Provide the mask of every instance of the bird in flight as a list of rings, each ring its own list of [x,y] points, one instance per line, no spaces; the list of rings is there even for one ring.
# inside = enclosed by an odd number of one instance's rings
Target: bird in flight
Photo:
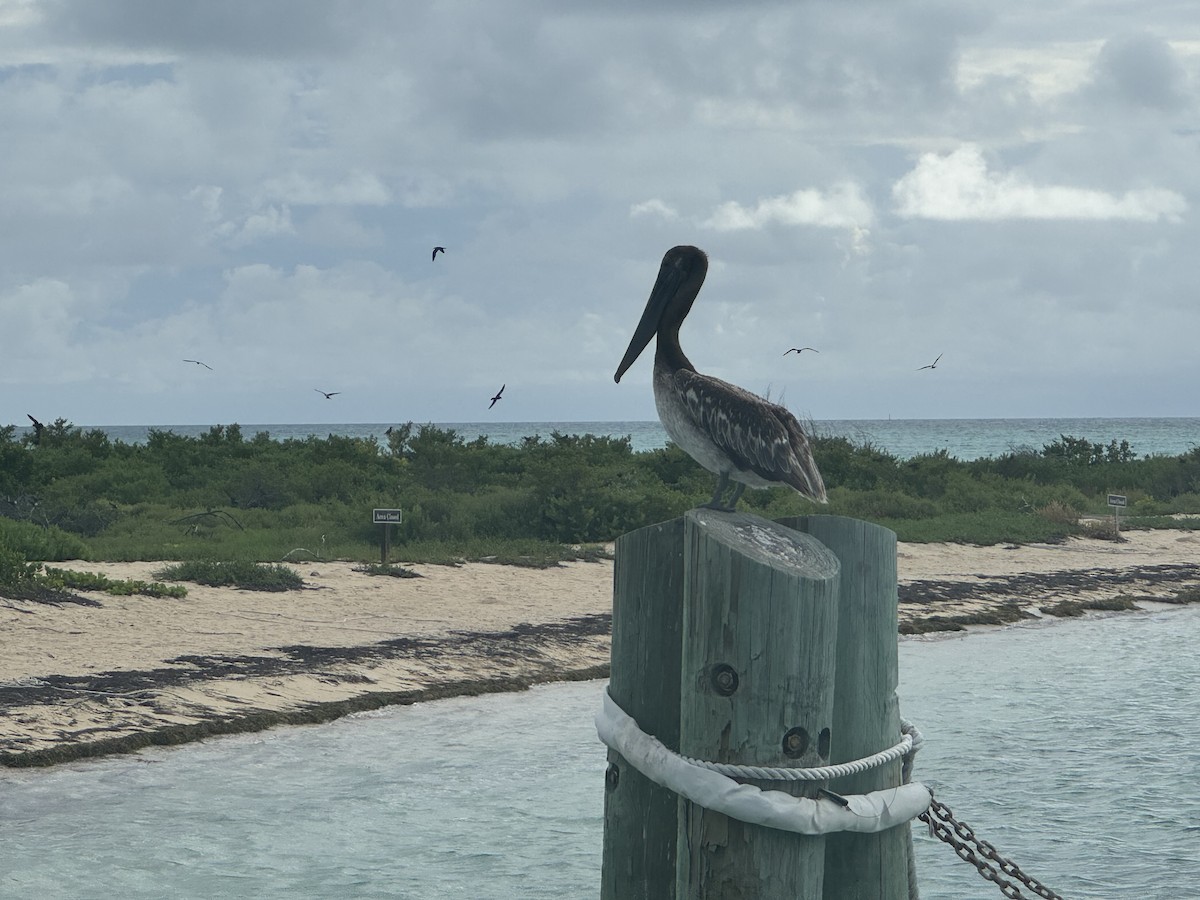
[[[941,358],[943,354],[939,354],[933,363],[917,368],[917,372],[926,369],[936,369],[937,365]]]
[[[34,430],[33,442],[35,446],[40,444],[44,425],[28,413],[27,416],[31,422]]]
[[[198,360],[188,359],[183,359],[184,362],[196,364],[212,371],[213,371],[212,367],[203,362]]]
[[[441,246],[437,246],[433,248],[431,260],[436,260],[436,255],[440,252],[444,254],[445,252],[445,248]]]
[[[796,352],[798,355],[804,351],[807,350],[818,353],[820,352],[814,348],[808,347],[803,347],[801,348],[792,348],[785,352],[784,356],[785,356],[792,352]]]
[[[491,398],[491,402],[488,408],[491,409],[501,398],[506,385],[502,385],[499,391]]]
[[[334,396],[339,394],[342,392],[326,392],[319,389],[313,389],[317,392],[323,395],[326,400],[330,399]]]

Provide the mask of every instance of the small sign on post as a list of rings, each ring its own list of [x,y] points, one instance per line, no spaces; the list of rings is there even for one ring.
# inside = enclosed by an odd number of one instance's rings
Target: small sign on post
[[[381,543],[381,565],[388,565],[390,526],[402,523],[402,509],[372,509],[372,523],[382,525],[383,527]]]
[[[1127,497],[1124,495],[1108,494],[1108,505],[1114,509],[1114,515],[1116,531],[1119,533],[1120,528],[1119,519],[1120,509],[1127,507]]]

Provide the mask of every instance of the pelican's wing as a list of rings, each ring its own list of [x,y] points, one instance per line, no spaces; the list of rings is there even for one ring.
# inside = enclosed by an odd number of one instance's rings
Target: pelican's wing
[[[751,471],[767,480],[788,484],[803,494],[821,500],[825,499],[824,485],[811,453],[807,437],[799,423],[789,411],[743,389],[713,377],[683,369],[675,373],[676,388],[694,425],[705,433],[741,469]]]

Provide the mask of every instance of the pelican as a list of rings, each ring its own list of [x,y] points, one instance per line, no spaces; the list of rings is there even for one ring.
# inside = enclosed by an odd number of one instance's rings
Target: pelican
[[[729,383],[697,372],[680,347],[679,330],[703,284],[708,264],[706,254],[694,246],[677,246],[666,252],[642,317],[613,379],[618,382],[657,333],[657,342],[653,372],[653,386],[658,415],[670,438],[702,466],[718,476],[716,490],[706,507],[732,512],[746,487],[760,488],[784,483],[804,496],[822,503],[827,501],[825,487],[810,450],[808,439],[801,425],[788,410]],[[737,482],[727,503],[720,502],[731,480]]]

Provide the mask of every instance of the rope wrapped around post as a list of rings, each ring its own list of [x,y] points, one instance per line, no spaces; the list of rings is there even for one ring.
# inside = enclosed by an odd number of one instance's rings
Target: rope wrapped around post
[[[600,740],[624,757],[626,761],[649,779],[699,805],[743,821],[802,834],[815,835],[846,831],[872,834],[911,821],[931,806],[932,794],[923,784],[914,782],[866,794],[844,796],[847,805],[824,798],[810,799],[742,784],[710,767],[719,764],[703,763],[683,758],[646,733],[605,692],[602,709],[594,718]],[[896,746],[870,758],[878,766],[912,752],[920,737],[909,733]],[[861,761],[817,769],[790,769],[781,771],[818,773],[814,776],[790,775],[792,779],[825,780],[836,776],[827,771],[860,764]],[[746,772],[739,777],[763,778]]]

